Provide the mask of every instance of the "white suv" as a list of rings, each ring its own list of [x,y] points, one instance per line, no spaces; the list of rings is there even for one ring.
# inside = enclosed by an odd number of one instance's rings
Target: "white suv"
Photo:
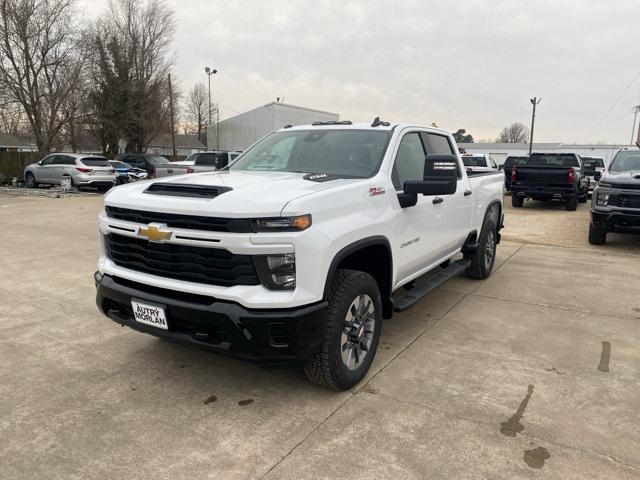
[[[47,156],[38,162],[27,166],[24,173],[25,185],[29,188],[34,188],[41,184],[59,185],[64,177],[70,178],[72,186],[78,187],[91,186],[89,187],[107,188],[113,186],[115,182],[115,170],[105,157],[73,153],[55,153]]]

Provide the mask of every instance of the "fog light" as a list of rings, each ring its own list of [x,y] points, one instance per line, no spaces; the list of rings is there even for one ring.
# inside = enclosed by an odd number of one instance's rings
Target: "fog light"
[[[608,193],[602,192],[598,192],[597,199],[597,203],[598,205],[607,206],[609,202],[610,196]]]
[[[255,258],[256,267],[262,284],[266,287],[273,290],[293,290],[296,285],[295,254],[289,253],[287,254],[281,254],[257,256]]]

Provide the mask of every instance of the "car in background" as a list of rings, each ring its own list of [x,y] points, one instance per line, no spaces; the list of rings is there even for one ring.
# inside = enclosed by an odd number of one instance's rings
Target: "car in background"
[[[463,163],[468,173],[477,173],[479,172],[494,173],[499,169],[496,163],[490,155],[484,154],[463,154],[462,157]]]
[[[504,171],[505,177],[505,187],[506,191],[511,191],[511,182],[512,168],[515,166],[525,165],[528,160],[529,156],[508,156],[505,160],[504,164],[499,167]]]
[[[201,152],[193,154],[184,161],[180,162],[173,162],[158,167],[156,177],[162,177],[172,175],[190,173],[197,173],[220,170],[224,168],[241,154],[241,152],[235,151],[225,151],[218,150]]]
[[[597,180],[595,178],[595,173],[599,171],[601,176],[605,169],[605,164],[603,158],[595,157],[582,157],[585,173],[589,180],[589,190],[592,191],[597,184]]]
[[[591,219],[588,240],[591,245],[601,245],[606,243],[606,236],[608,232],[628,233],[640,233],[640,150],[633,150],[623,149],[618,152],[603,175],[596,171],[595,178],[599,182],[594,190],[591,205]]]
[[[147,172],[149,178],[155,178],[156,174],[156,169],[158,166],[170,163],[168,159],[160,155],[154,154],[132,153],[127,153],[119,155],[119,156],[115,159],[127,163],[133,167],[141,169]]]
[[[116,176],[115,183],[119,185],[136,181],[146,179],[148,175],[146,171],[140,168],[134,167],[127,163],[119,160],[109,160],[110,165],[114,168]]]
[[[107,189],[113,186],[115,182],[115,171],[106,158],[101,156],[72,153],[54,153],[47,156],[38,162],[28,165],[24,172],[25,184],[26,188],[36,188],[39,184],[60,185],[63,178],[70,178],[72,187],[91,187]]]

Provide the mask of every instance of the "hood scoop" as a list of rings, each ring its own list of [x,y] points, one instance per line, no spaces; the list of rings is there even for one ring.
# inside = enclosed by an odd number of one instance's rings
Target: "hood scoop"
[[[197,198],[214,198],[224,193],[232,190],[232,188],[224,186],[214,186],[187,184],[168,183],[158,182],[150,185],[143,193],[158,195]]]

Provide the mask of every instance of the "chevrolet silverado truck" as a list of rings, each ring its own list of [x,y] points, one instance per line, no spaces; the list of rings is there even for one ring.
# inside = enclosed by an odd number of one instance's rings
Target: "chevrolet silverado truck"
[[[511,176],[512,206],[518,208],[523,206],[526,197],[539,201],[560,200],[566,202],[566,210],[575,211],[578,203],[586,203],[588,199],[588,190],[589,184],[580,156],[573,153],[537,153],[533,152],[524,166],[512,166]]]
[[[240,152],[216,151],[210,151],[206,152],[199,152],[192,155],[185,160],[180,162],[173,162],[156,167],[156,177],[159,178],[172,175],[221,170],[239,156]]]
[[[607,232],[632,233],[640,233],[640,150],[621,150],[616,155],[605,173],[595,172],[595,178],[599,181],[592,194],[591,219],[589,230],[589,243],[595,245],[605,244]]]
[[[293,364],[303,368],[311,381],[336,389],[348,389],[365,377],[378,347],[383,318],[391,318],[394,311],[403,311],[446,280],[464,271],[469,278],[484,279],[492,272],[503,219],[503,180],[501,172],[467,175],[453,137],[443,130],[408,124],[390,124],[377,119],[371,124],[329,122],[281,129],[261,139],[224,170],[170,177],[115,187],[105,198],[105,209],[99,216],[101,250],[95,278],[98,308],[114,322],[159,337],[270,364]]]

